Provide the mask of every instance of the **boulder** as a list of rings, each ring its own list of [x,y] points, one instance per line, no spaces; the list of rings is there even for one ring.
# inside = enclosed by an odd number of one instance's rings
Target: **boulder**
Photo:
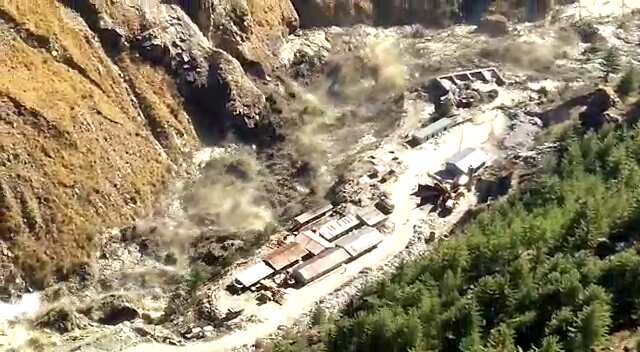
[[[239,62],[228,53],[218,49],[213,49],[209,61],[210,65],[207,85],[204,91],[199,93],[208,95],[204,99],[212,104],[222,104],[222,106],[210,106],[215,110],[221,110],[232,123],[241,127],[254,128],[261,118],[267,106],[265,97],[250,79],[246,76],[245,72]]]
[[[497,14],[487,16],[481,20],[477,27],[477,32],[485,34],[492,37],[498,37],[503,36],[509,34],[509,24],[507,18],[503,16],[498,14]]]

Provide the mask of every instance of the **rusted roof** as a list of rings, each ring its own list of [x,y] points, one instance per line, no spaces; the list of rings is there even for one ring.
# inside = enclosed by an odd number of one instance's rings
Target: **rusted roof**
[[[322,252],[326,249],[334,247],[332,243],[328,242],[322,238],[318,235],[311,231],[305,231],[298,234],[295,238],[295,242],[303,246],[306,250],[314,255],[317,255]]]
[[[323,206],[313,209],[301,214],[294,218],[296,225],[300,226],[325,214],[333,209],[333,206],[330,204]]]
[[[335,244],[339,247],[344,248],[351,256],[356,257],[361,255],[376,246],[384,240],[384,236],[376,229],[371,227],[364,227],[338,240]]]
[[[308,253],[304,247],[298,243],[294,242],[286,245],[275,250],[270,253],[263,258],[265,262],[269,264],[272,268],[276,270],[280,270],[297,262]]]
[[[301,283],[307,283],[314,280],[332,270],[336,268],[350,259],[350,255],[342,248],[333,248],[327,250],[321,254],[301,264],[294,269],[293,275],[296,280]]]
[[[317,232],[325,239],[331,241],[350,230],[357,226],[360,222],[356,216],[350,214],[340,219],[335,219],[323,225]]]
[[[387,216],[380,211],[374,207],[371,207],[364,209],[358,213],[358,217],[362,222],[368,226],[376,226],[383,222],[387,219]]]
[[[236,275],[235,280],[239,283],[246,288],[248,288],[252,286],[261,280],[265,278],[274,273],[274,270],[261,261],[253,265],[241,272]]]

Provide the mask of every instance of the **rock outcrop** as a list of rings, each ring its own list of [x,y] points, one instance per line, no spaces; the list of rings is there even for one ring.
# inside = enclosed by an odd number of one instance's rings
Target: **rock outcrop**
[[[44,0],[30,1],[10,0],[0,4],[0,170],[0,274],[0,282],[6,295],[25,288],[13,267],[17,267],[31,287],[41,287],[52,281],[85,271],[94,251],[94,238],[103,228],[123,225],[148,212],[175,173],[183,169],[185,157],[212,133],[231,125],[251,130],[264,116],[265,97],[244,70],[258,67],[262,60],[269,64],[270,42],[297,28],[297,18],[289,1],[209,1],[209,30],[204,33],[178,3],[159,1]]]
[[[299,21],[296,11],[289,0],[238,0],[234,1],[222,0],[180,0],[179,2],[194,20],[213,45],[227,52],[237,59],[248,72],[257,77],[262,78],[271,68],[274,59],[270,48],[272,43],[282,39],[297,29],[299,25]]]
[[[509,17],[518,13],[526,12],[528,18],[534,20],[542,19],[551,13],[556,3],[556,0],[513,0],[503,1],[499,3],[489,0],[427,0],[415,1],[393,0],[292,0],[299,15],[302,28],[321,27],[333,25],[344,26],[359,24],[393,25],[414,24],[421,24],[427,26],[440,26],[449,24],[461,19],[475,23],[493,6],[494,10]]]

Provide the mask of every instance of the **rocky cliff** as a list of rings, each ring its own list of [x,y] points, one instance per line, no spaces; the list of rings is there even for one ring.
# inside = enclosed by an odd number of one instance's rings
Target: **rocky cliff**
[[[512,19],[518,17],[524,19],[538,19],[547,15],[553,10],[557,0],[505,0],[501,1],[487,0],[414,0],[410,1],[400,0],[292,0],[300,16],[302,28],[336,25],[342,26],[358,24],[397,25],[418,23],[428,26],[440,26],[463,20],[470,22],[478,22],[487,11],[500,13]]]
[[[149,211],[172,177],[183,170],[189,153],[230,126],[252,130],[264,117],[265,97],[246,73],[269,62],[269,45],[297,27],[297,16],[288,0],[254,1],[201,0],[195,12],[191,8],[185,13],[183,4],[157,1],[47,0],[28,1],[11,0],[0,3],[0,287],[22,289],[26,286],[39,287],[54,279],[62,279],[77,273],[86,273],[93,251],[94,236],[102,229],[124,224]]]

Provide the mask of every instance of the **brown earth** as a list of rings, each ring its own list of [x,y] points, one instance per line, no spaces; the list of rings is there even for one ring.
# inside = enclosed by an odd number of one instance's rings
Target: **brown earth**
[[[240,64],[224,52],[214,48],[177,5],[143,2],[64,1],[40,0],[28,1],[10,0],[0,3],[0,286],[5,287],[4,294],[30,286],[40,287],[55,279],[64,279],[73,274],[87,271],[92,259],[95,235],[105,228],[123,225],[148,212],[169,181],[183,169],[185,157],[200,144],[199,135],[222,121],[220,115],[228,114],[242,122],[253,123],[261,114],[260,108],[264,98],[245,74]],[[247,48],[253,50],[251,60],[264,61],[269,43],[297,29],[297,17],[290,3],[284,0],[228,2],[224,4],[242,4],[251,14],[249,27],[221,28],[216,35],[231,39],[238,33],[239,42],[223,43],[230,53],[240,53]],[[218,14],[224,20],[234,18],[231,12]],[[14,265],[24,274],[25,284],[15,272]],[[254,92],[246,101],[243,95],[244,90]],[[206,120],[208,124],[198,126],[197,118]],[[216,105],[203,107],[201,101]]]

